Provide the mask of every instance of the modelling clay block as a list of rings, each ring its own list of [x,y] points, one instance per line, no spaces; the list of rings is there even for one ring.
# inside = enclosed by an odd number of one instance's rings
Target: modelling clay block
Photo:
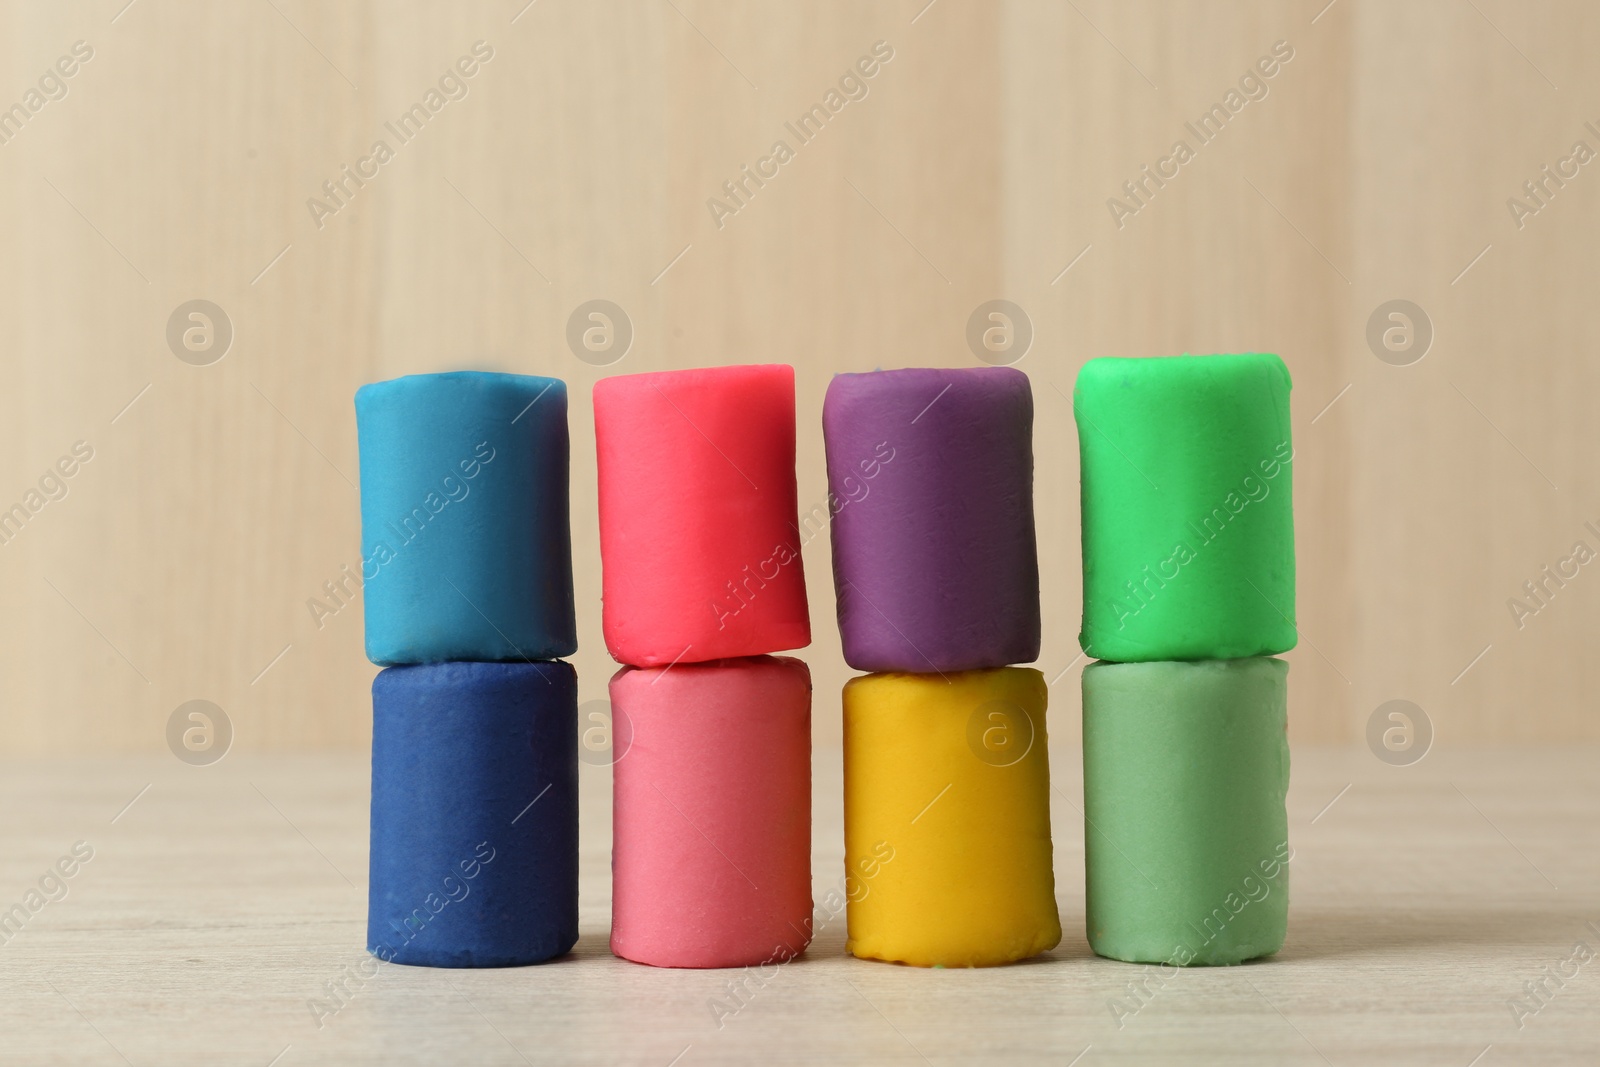
[[[374,712],[368,951],[391,962],[440,967],[495,967],[534,963],[565,954],[576,942],[578,825],[576,675],[568,663],[450,663],[388,668],[373,683]]]
[[[822,409],[829,482],[834,577],[845,660],[859,670],[923,672],[995,667],[1037,659],[1040,646],[1039,582],[1033,509],[1032,396],[1027,375],[1010,368],[908,369],[835,376]],[[815,512],[801,517],[802,533],[828,518]]]
[[[1081,645],[1089,656],[1112,661],[1231,659],[1286,651],[1296,644],[1289,372],[1276,355],[1248,355],[1092,360],[1080,371],[1073,396],[1081,456],[1083,589],[1084,605]]]
[[[804,950],[811,935],[810,678],[806,665],[795,659],[765,656],[651,669],[623,668],[609,683],[618,750],[613,768],[614,808],[612,952],[623,958],[656,966],[696,968],[755,966],[786,961]]]
[[[1287,663],[1266,657],[1226,661],[1090,664],[1083,674],[1084,811],[1088,941],[1097,954],[1133,962],[1187,964],[1233,964],[1280,950],[1287,926],[1289,850],[1285,801],[1289,777],[1289,752],[1286,739]]]
[[[881,674],[855,678],[844,689],[845,834],[848,950],[856,956],[938,967],[988,966],[1023,959],[1055,947],[1061,936],[1053,880],[1046,722],[1046,684],[1037,669],[1009,667],[949,674]]]
[[[731,366],[605,378],[594,386],[604,607],[603,628],[607,647],[616,660],[639,667],[698,662],[798,648],[810,643],[810,632],[797,526],[795,459],[795,392],[792,366]]]
[[[346,596],[364,598],[367,655],[383,665],[463,660],[539,660],[569,655],[576,650],[569,521],[566,386],[557,379],[493,373],[457,372],[408,376],[364,386],[355,394],[361,468],[362,570],[333,584]]]

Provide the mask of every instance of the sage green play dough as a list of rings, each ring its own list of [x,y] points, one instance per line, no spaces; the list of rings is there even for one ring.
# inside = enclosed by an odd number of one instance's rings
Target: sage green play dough
[[[1268,656],[1243,660],[1089,665],[1083,673],[1083,742],[1087,937],[1096,954],[1130,962],[1226,965],[1277,952],[1284,942],[1287,922],[1289,849],[1285,800],[1290,771],[1286,733],[1286,663]]]
[[[1084,612],[1080,644],[1090,657],[1120,662],[1239,658],[1287,651],[1296,644],[1289,372],[1275,354],[1246,354],[1138,359],[1092,359],[1080,371],[1073,396],[1081,459]]]

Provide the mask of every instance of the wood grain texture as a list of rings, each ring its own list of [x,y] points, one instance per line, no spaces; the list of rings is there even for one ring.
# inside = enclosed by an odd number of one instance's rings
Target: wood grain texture
[[[1005,297],[1026,309],[1036,336],[1020,366],[1034,381],[1044,652],[1064,736],[1075,734],[1079,570],[1076,435],[1068,403],[1076,370],[1092,356],[1275,349],[1293,369],[1300,590],[1291,733],[1297,741],[1352,741],[1382,701],[1411,698],[1432,716],[1443,744],[1600,738],[1584,697],[1597,681],[1587,639],[1600,619],[1600,586],[1582,570],[1518,628],[1507,602],[1582,539],[1600,551],[1600,486],[1590,454],[1595,328],[1583,311],[1596,277],[1588,245],[1599,183],[1587,166],[1518,229],[1505,201],[1588,133],[1600,13],[1575,0],[1526,9],[1507,0],[1163,2],[847,3],[513,0],[448,5],[170,0],[0,5],[0,105],[18,99],[78,39],[96,54],[0,153],[0,508],[17,503],[77,440],[96,456],[0,553],[0,752],[160,751],[166,718],[181,701],[206,697],[228,710],[242,751],[364,745],[369,713],[359,600],[318,623],[306,605],[359,554],[353,390],[365,380],[468,365],[561,376],[572,389],[574,515],[583,697],[598,697],[614,667],[602,649],[590,389],[600,375],[766,359],[798,368],[801,507],[825,501],[819,406],[832,373],[904,365],[973,366],[965,324],[979,302]],[[1266,88],[1120,228],[1106,206],[1280,40],[1295,50]],[[820,743],[837,742],[840,660],[825,537],[806,546]],[[1409,368],[1381,364],[1366,347],[1367,317],[1394,297],[1421,303],[1436,330],[1431,352]],[[207,368],[180,363],[163,337],[172,310],[195,297],[221,304],[236,330],[228,356]],[[564,340],[568,315],[594,297],[624,306],[636,332],[627,357],[605,369],[579,361]],[[785,130],[881,39],[895,51],[855,100],[804,145]],[[480,39],[495,56],[405,144],[385,130]],[[784,138],[795,157],[719,226],[706,203]],[[386,137],[395,157],[319,226],[306,203]]]
[[[656,970],[609,956],[610,771],[583,766],[579,943],[573,955],[547,965],[481,972],[391,967],[352,983],[365,931],[366,760],[350,754],[234,756],[208,769],[184,768],[166,756],[11,762],[0,772],[0,908],[14,904],[75,841],[87,841],[95,856],[0,949],[9,979],[0,1014],[7,1060],[21,1063],[254,1064],[364,1064],[454,1061],[493,1064],[923,1063],[1092,1064],[1585,1064],[1594,1062],[1600,1019],[1600,962],[1584,963],[1519,1030],[1507,1002],[1572,954],[1575,941],[1600,947],[1600,803],[1592,747],[1436,753],[1410,768],[1384,767],[1363,750],[1297,747],[1290,799],[1291,905],[1288,941],[1280,956],[1238,968],[1188,969],[1163,983],[1147,969],[1092,957],[1084,940],[1081,753],[1063,744],[1052,750],[1056,892],[1065,931],[1061,947],[1031,962],[988,970],[922,970],[846,957],[843,921],[818,916],[819,936],[805,957],[782,968],[719,1028],[711,1007],[739,972]],[[818,901],[842,877],[840,751],[815,752],[814,893]],[[351,995],[319,1028],[310,1003],[343,978]]]

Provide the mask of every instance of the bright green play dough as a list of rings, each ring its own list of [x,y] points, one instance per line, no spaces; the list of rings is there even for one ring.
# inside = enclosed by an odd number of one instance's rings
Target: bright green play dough
[[[1120,662],[1239,658],[1287,651],[1296,645],[1289,372],[1275,354],[1092,359],[1080,372],[1073,395],[1081,458],[1084,613],[1080,644],[1090,657]]]
[[[1224,661],[1092,664],[1083,673],[1083,734],[1087,936],[1097,954],[1136,963],[1231,964],[1276,952],[1283,944],[1287,923],[1289,850],[1285,802],[1290,758],[1285,734],[1287,663],[1271,657]]]

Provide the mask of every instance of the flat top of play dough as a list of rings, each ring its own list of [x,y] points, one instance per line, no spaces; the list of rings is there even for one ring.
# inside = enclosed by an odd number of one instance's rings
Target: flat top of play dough
[[[1240,353],[1239,354],[1183,355],[1155,357],[1101,357],[1088,361],[1079,371],[1076,387],[1107,385],[1183,384],[1189,382],[1270,369],[1281,375],[1285,385],[1292,384],[1288,368],[1278,355],[1270,353]]]
[[[451,385],[495,386],[540,393],[552,388],[565,391],[565,382],[559,378],[488,371],[461,370],[455,371],[412,374],[362,385],[356,392],[357,399],[373,393],[399,389],[413,389]]]
[[[839,372],[834,375],[834,380],[847,379],[861,382],[870,381],[883,381],[894,378],[910,378],[923,379],[931,377],[946,379],[956,377],[1012,378],[1027,381],[1027,374],[1015,368],[999,366],[948,368],[902,368],[880,369],[864,372]]]
[[[742,379],[768,377],[780,374],[792,383],[795,369],[789,364],[746,364],[639,373],[606,377],[596,382],[594,388],[595,394],[617,389],[630,389],[645,385],[691,385],[710,384],[720,381],[736,381]]]

